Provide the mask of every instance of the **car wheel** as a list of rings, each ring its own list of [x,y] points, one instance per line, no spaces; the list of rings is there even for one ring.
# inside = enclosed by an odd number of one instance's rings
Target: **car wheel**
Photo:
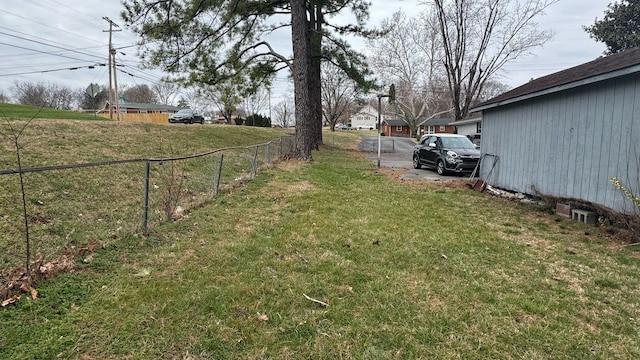
[[[437,163],[436,167],[436,171],[438,175],[444,175],[445,173],[445,166],[443,160],[438,160]]]
[[[414,155],[413,158],[413,165],[414,169],[420,169],[421,167],[421,163],[420,165],[419,159],[417,155]]]

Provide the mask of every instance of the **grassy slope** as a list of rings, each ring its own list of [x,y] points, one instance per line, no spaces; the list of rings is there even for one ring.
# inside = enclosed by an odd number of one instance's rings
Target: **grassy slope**
[[[260,174],[253,182],[174,223],[164,225],[155,238],[127,238],[94,254],[94,260],[76,273],[63,275],[38,286],[38,300],[22,299],[17,305],[0,311],[0,358],[188,358],[192,359],[327,358],[358,359],[429,358],[440,359],[529,358],[639,358],[640,346],[636,322],[640,315],[639,262],[631,253],[613,247],[590,227],[464,189],[399,183],[377,172],[369,162],[348,151],[324,150],[309,164],[288,163]],[[304,298],[303,294],[330,303],[326,309]]]
[[[11,139],[23,125],[28,125],[19,137],[20,152],[23,168],[149,157],[158,158],[197,154],[220,148],[260,144],[276,139],[285,132],[279,130],[238,126],[206,125],[165,125],[121,123],[108,121],[38,120],[31,122],[0,119],[0,169],[17,169],[15,145]],[[140,231],[144,172],[144,163],[24,174],[24,182],[31,234],[31,251],[45,255],[45,262],[58,256],[63,248],[94,240],[107,241],[111,238]],[[184,194],[174,203],[186,209],[209,198],[219,155],[188,161],[184,161],[166,166],[155,164],[151,168],[151,189],[148,219],[153,223],[160,222],[167,216],[162,204],[169,196],[169,179],[178,179]],[[19,177],[10,175],[0,176],[0,269],[10,265],[22,264],[26,250],[24,242]],[[228,186],[236,176],[248,171],[249,165],[241,150],[235,153],[227,152],[221,185]]]
[[[29,119],[33,118],[40,119],[63,119],[86,120],[94,120],[95,118],[93,114],[80,113],[73,111],[45,108],[41,108],[33,106],[21,105],[4,103],[0,103],[0,118],[21,119]],[[98,116],[97,119],[101,120],[105,120],[105,118]]]
[[[39,120],[29,124],[20,136],[23,167],[29,167],[136,158],[143,157],[164,157],[194,154],[228,146],[244,146],[270,141],[284,133],[275,129],[256,128],[243,126],[166,124],[167,125],[124,123],[106,121]],[[0,134],[5,135],[0,146],[0,169],[16,167],[14,144],[11,139],[26,121],[0,121]]]

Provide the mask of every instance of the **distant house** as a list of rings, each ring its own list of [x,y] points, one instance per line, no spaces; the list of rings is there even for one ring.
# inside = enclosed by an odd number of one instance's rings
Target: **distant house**
[[[448,118],[430,118],[432,119],[423,120],[418,122],[418,135],[441,133],[455,133],[455,127],[452,125],[450,125],[452,119]]]
[[[117,110],[115,104],[112,105],[107,101],[102,109],[97,111],[98,114],[101,114],[106,117],[109,117],[110,109],[111,108],[113,118],[121,121],[130,122],[152,123],[163,124],[167,123],[169,114],[177,113],[183,107],[179,107],[167,105],[153,104],[126,102],[119,102]]]
[[[563,199],[570,203],[595,205],[623,213],[631,213],[639,209],[609,182],[614,177],[638,197],[640,193],[640,46],[536,79],[474,107],[470,111],[482,111],[482,150],[484,157],[479,174],[488,184],[508,190]]]
[[[397,119],[398,120],[386,119],[382,123],[382,128],[381,133],[385,136],[393,136],[406,137],[410,137],[410,128],[405,120]]]
[[[181,107],[167,105],[153,104],[144,103],[126,102],[118,102],[119,113],[124,114],[170,114],[175,113],[183,108]],[[103,109],[99,110],[98,113],[107,114],[109,113],[110,104],[107,100]],[[115,114],[116,108],[115,103],[113,106],[113,111]]]
[[[464,120],[460,120],[453,122],[451,122],[447,125],[453,126],[457,134],[466,135],[480,134],[482,131],[482,117],[476,117],[470,119]]]
[[[378,120],[378,112],[374,107],[370,105],[366,105],[360,109],[355,113],[349,117],[350,124],[353,129],[376,129]]]

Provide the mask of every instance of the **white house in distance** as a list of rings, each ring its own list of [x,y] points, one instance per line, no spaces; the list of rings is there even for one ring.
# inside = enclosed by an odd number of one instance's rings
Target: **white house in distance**
[[[482,132],[481,128],[482,124],[482,117],[477,117],[465,120],[460,120],[447,124],[456,127],[457,134],[469,136],[470,135],[478,134]]]
[[[349,120],[352,128],[360,130],[363,129],[371,130],[376,129],[378,118],[378,112],[372,105],[366,105],[357,111],[357,112],[350,116]]]

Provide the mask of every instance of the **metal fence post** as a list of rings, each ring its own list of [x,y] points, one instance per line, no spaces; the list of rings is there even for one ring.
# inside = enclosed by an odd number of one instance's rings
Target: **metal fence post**
[[[215,178],[214,185],[214,195],[215,197],[218,193],[219,186],[221,177],[221,173],[223,165],[224,154],[221,154],[221,156],[218,171]]]
[[[150,167],[150,161],[146,161],[145,168],[144,192],[143,209],[143,234],[148,236],[148,216],[149,194],[149,189]]]
[[[269,164],[271,163],[270,148],[271,141],[266,144],[266,163]]]
[[[258,155],[259,145],[256,145],[255,148],[253,159],[251,174],[251,178],[253,179],[254,178],[257,171],[257,159]]]

